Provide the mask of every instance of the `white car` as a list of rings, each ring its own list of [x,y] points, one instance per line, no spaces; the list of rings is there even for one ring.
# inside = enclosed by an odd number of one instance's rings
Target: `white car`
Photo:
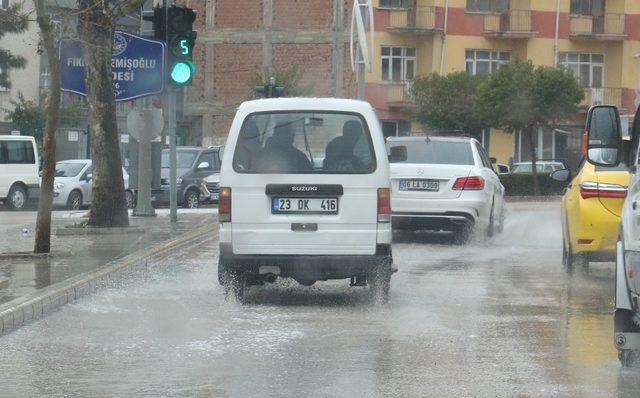
[[[56,166],[54,183],[53,202],[53,206],[61,206],[71,210],[77,210],[90,205],[93,199],[93,190],[92,161],[88,159],[80,159],[78,160],[69,160],[57,162]],[[133,191],[129,189],[129,175],[123,167],[123,174],[127,204],[129,208],[133,207],[135,200],[135,195]]]
[[[391,162],[392,210],[393,228],[400,229],[442,231],[452,231],[458,234],[460,241],[466,242],[474,229],[484,232],[489,236],[502,230],[504,222],[504,189],[484,150],[479,142],[471,138],[447,137],[426,137],[391,137],[387,143]]]
[[[39,180],[39,169],[40,161],[34,137],[28,136],[0,135],[0,199],[9,209],[20,210],[25,208],[29,200],[38,198],[40,189]]]
[[[538,160],[536,163],[536,171],[539,173],[547,173],[549,174],[555,171],[564,169],[566,168],[562,162],[552,161],[548,161]],[[532,162],[520,162],[518,163],[514,163],[512,168],[511,173],[519,174],[532,173]]]
[[[360,286],[371,285],[371,292],[383,300],[387,299],[393,267],[391,248],[389,170],[382,131],[371,104],[360,101],[330,98],[278,98],[245,102],[239,107],[231,127],[221,167],[219,209],[220,233],[219,280],[227,293],[232,292],[241,300],[246,285],[273,282],[278,277],[290,277],[305,285],[312,285],[318,280],[351,279],[351,285]]]

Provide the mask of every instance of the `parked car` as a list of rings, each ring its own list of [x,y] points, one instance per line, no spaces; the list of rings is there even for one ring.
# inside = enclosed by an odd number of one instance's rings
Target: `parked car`
[[[93,199],[93,178],[92,161],[89,159],[79,159],[77,160],[69,160],[57,162],[56,166],[54,182],[53,203],[54,206],[64,207],[70,210],[77,210],[90,205]],[[135,194],[129,187],[129,175],[123,167],[123,176],[127,206],[129,208],[133,208],[135,204]]]
[[[177,199],[178,205],[188,208],[198,208],[201,202],[211,200],[212,189],[214,198],[217,188],[211,183],[208,196],[203,191],[203,182],[206,186],[205,178],[220,173],[220,161],[222,150],[222,146],[216,146],[207,148],[183,146],[177,148]],[[170,199],[170,185],[169,176],[170,156],[169,149],[162,150],[161,167],[161,189],[153,191],[153,202],[168,203]]]
[[[39,176],[40,161],[34,138],[29,136],[0,135],[0,199],[9,209],[18,210],[24,209],[30,200],[37,199],[40,191]]]
[[[388,297],[391,276],[394,271],[391,249],[389,170],[382,132],[373,108],[367,102],[330,98],[278,98],[245,102],[239,107],[230,130],[221,169],[219,210],[220,232],[219,281],[227,293],[231,292],[242,300],[245,286],[275,281],[276,277],[291,277],[306,286],[321,280],[350,278],[352,285],[363,286],[370,285],[372,293],[384,300]],[[322,165],[315,159],[323,158]]]
[[[561,162],[553,161],[548,161],[540,160],[536,162],[536,169],[537,173],[542,174],[549,174],[557,170],[565,169],[565,165]],[[520,162],[518,163],[514,163],[510,173],[519,174],[532,173],[532,162]]]
[[[387,143],[391,162],[392,210],[393,227],[397,229],[444,231],[452,231],[458,234],[461,241],[466,242],[475,228],[489,236],[502,229],[504,225],[504,189],[487,156],[480,143],[472,138],[436,137],[391,137]]]

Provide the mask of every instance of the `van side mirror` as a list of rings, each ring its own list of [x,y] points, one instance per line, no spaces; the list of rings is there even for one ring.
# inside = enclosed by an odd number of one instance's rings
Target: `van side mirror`
[[[608,105],[599,105],[591,107],[588,114],[586,127],[587,137],[587,160],[594,165],[605,167],[616,167],[620,162],[620,157],[622,150],[622,138],[620,117],[617,107]]]
[[[209,162],[203,161],[205,162],[201,162],[197,167],[198,170],[211,168]]]
[[[85,178],[87,182],[89,182],[93,179],[93,175],[90,173],[88,174],[87,174]]]
[[[571,178],[571,170],[567,169],[561,169],[555,171],[550,174],[551,178],[557,181],[564,182],[569,182]]]
[[[393,162],[403,162],[407,160],[408,158],[407,151],[407,147],[405,146],[392,146],[390,149],[390,161]]]

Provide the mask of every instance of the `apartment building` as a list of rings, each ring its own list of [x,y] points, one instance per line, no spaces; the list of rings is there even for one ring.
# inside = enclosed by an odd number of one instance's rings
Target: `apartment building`
[[[638,103],[640,82],[640,1],[634,0],[374,0],[376,38],[373,70],[366,75],[366,97],[377,109],[386,135],[403,135],[423,128],[411,122],[412,102],[408,89],[416,77],[433,73],[447,73],[463,70],[473,74],[489,74],[499,69],[501,65],[514,59],[527,59],[538,65],[563,65],[572,70],[585,90],[584,105],[607,103],[619,106],[622,114],[634,113]],[[537,139],[537,157],[541,159],[563,159],[573,166],[579,157],[579,138],[585,118],[583,114],[551,131],[539,131]],[[490,154],[501,162],[530,160],[528,142],[518,135],[493,130],[478,133],[478,137],[488,149]]]
[[[251,96],[251,83],[257,73],[266,72],[298,65],[302,72],[301,87],[307,88],[310,96],[354,97],[356,90],[356,78],[350,68],[349,41],[352,0],[192,0],[178,2],[194,8],[198,13],[194,26],[198,33],[194,57],[198,70],[191,87],[187,87],[184,99],[184,110],[178,133],[191,138],[186,143],[199,143],[206,145],[224,142],[238,104]]]

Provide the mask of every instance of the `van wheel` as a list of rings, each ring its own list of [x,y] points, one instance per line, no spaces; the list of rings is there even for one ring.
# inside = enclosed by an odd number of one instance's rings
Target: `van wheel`
[[[200,204],[200,203],[199,199],[200,195],[198,191],[194,189],[189,189],[185,195],[184,202],[184,207],[187,208],[198,208]]]
[[[82,201],[83,203],[82,195],[79,191],[75,190],[70,193],[70,194],[67,201],[67,209],[72,210],[80,210],[82,207]]]
[[[640,351],[634,350],[618,350],[618,357],[622,366],[626,368],[631,367],[636,367],[640,365]]]
[[[132,191],[128,190],[126,190],[125,193],[125,197],[126,205],[128,209],[132,209],[135,208],[136,203],[135,201],[135,197]]]
[[[25,189],[19,185],[15,185],[11,187],[8,195],[6,203],[9,208],[13,210],[23,210],[26,206],[28,197]]]
[[[221,286],[223,286],[225,299],[228,299],[232,294],[238,302],[243,303],[244,301],[244,295],[247,285],[247,277],[241,273],[233,270],[231,268],[226,262],[219,261],[218,268],[218,281]]]

